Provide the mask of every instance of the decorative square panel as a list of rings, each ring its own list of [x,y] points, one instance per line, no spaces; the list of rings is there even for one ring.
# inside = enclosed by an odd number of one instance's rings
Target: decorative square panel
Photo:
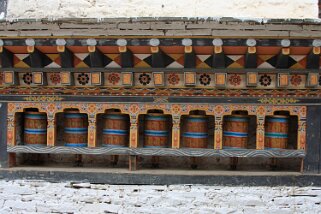
[[[258,78],[258,76],[256,72],[248,72],[247,75],[247,86],[248,86],[252,87],[257,86]]]
[[[195,86],[196,84],[196,73],[194,72],[185,72],[184,75],[185,85],[188,86]]]
[[[228,88],[244,88],[246,85],[246,76],[245,74],[233,73],[229,73],[228,75],[227,73],[226,86]]]
[[[122,85],[125,86],[132,86],[133,84],[133,73],[131,72],[122,72]]]
[[[11,85],[15,84],[15,76],[14,71],[4,71],[4,83],[10,85]]]
[[[317,73],[308,73],[307,87],[315,87],[319,85],[319,74]]]
[[[183,73],[167,72],[165,74],[165,83],[166,87],[183,87],[184,85],[184,75]]]
[[[139,73],[141,72],[135,72],[134,77],[134,85],[137,86],[150,87],[154,87],[155,85],[154,86],[153,74],[149,72],[145,72]]]
[[[91,84],[94,85],[101,85],[102,83],[102,77],[101,72],[92,72],[91,75]]]
[[[153,75],[154,85],[157,86],[164,86],[164,72],[154,72]]]
[[[41,72],[33,72],[32,75],[32,82],[37,85],[43,85],[43,73]]]
[[[215,77],[214,73],[206,72],[197,72],[196,77],[196,86],[205,87],[214,87],[215,83]]]
[[[74,84],[77,86],[90,86],[91,84],[91,73],[87,72],[83,72],[79,73],[73,73],[73,76],[75,80]]]
[[[104,80],[101,82],[104,82],[104,85],[111,86],[118,86],[116,87],[122,86],[122,84],[121,77],[122,77],[121,73],[115,72],[105,72],[104,75]]]
[[[61,80],[61,84],[64,85],[70,85],[72,84],[71,73],[69,72],[61,72],[60,74]]]
[[[289,84],[289,74],[287,73],[279,73],[278,76],[278,87],[287,87]]]
[[[215,76],[215,85],[218,87],[225,87],[226,85],[226,80],[227,74],[225,73],[216,73]]]

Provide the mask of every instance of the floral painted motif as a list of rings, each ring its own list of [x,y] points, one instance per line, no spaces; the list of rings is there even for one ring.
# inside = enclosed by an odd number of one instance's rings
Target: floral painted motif
[[[32,82],[32,73],[25,73],[23,76],[23,80],[25,84],[30,85]]]
[[[150,83],[151,79],[150,75],[149,75],[145,73],[139,75],[139,80],[142,85],[148,85]]]
[[[77,79],[79,83],[79,84],[84,85],[88,84],[89,82],[89,75],[85,73],[80,73],[79,75],[78,73],[78,78]]]
[[[109,83],[110,83],[114,85],[118,84],[120,80],[120,75],[117,73],[112,73],[108,75],[108,79]]]
[[[50,76],[49,77],[51,81],[54,85],[60,84],[61,80],[60,74],[58,73],[52,73],[48,75]]]
[[[271,77],[265,74],[262,76],[261,76],[259,81],[261,85],[266,87],[267,86],[271,85],[272,80]]]
[[[200,76],[199,80],[201,84],[205,86],[210,84],[211,80],[211,79],[210,75],[209,75],[205,73],[201,75]]]
[[[302,80],[301,76],[296,74],[291,76],[291,80],[290,81],[292,85],[297,86],[301,84]]]
[[[170,75],[169,73],[168,80],[169,84],[173,85],[177,85],[179,83],[180,79],[178,75],[179,74],[172,73]]]
[[[234,74],[230,76],[228,80],[231,85],[235,86],[239,86],[241,82],[241,78],[240,75],[236,74]]]

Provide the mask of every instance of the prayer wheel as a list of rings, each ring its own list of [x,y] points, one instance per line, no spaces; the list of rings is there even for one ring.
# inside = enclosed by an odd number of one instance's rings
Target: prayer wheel
[[[207,148],[208,146],[208,120],[206,116],[202,115],[190,115],[186,118],[185,129],[183,134],[183,138],[184,146],[188,148]]]
[[[270,116],[266,117],[265,136],[265,147],[273,149],[274,148],[282,149],[286,149],[287,148],[288,138],[289,122],[289,118],[288,116],[274,115],[275,116]]]
[[[122,114],[118,112],[114,112],[106,114],[103,117],[103,146],[112,147],[123,147],[128,146],[128,139],[129,127],[128,125],[129,123],[127,115]]]
[[[24,144],[27,145],[46,145],[47,141],[47,118],[45,113],[37,112],[25,112],[24,115]]]
[[[247,148],[248,138],[249,117],[245,115],[230,115],[225,117],[224,116],[223,127],[223,147],[226,148]]]
[[[149,147],[153,148],[154,147],[158,147],[163,148],[161,147],[166,147],[168,142],[169,136],[169,132],[168,117],[165,115],[157,113],[150,113],[146,115],[145,119],[144,140],[144,147]]]
[[[86,114],[79,113],[79,111],[75,110],[71,110],[73,111],[68,111],[64,112],[64,136],[65,146],[74,147],[86,147],[87,145],[88,126],[88,122]]]

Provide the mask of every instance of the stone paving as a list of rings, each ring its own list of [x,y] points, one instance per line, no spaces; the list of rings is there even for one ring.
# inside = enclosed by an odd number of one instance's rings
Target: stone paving
[[[28,181],[22,180],[6,181],[2,180],[0,183],[0,214],[13,213],[167,213],[267,213],[280,213],[284,214],[291,213],[321,213],[321,187],[234,187],[191,185],[147,186],[135,185],[108,185],[84,183],[52,183],[41,181]]]

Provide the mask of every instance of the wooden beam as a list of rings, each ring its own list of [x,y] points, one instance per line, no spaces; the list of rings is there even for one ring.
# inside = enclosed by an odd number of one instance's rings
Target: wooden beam
[[[14,67],[13,62],[13,53],[12,53],[8,50],[3,47],[1,47],[2,51],[1,49],[1,64],[2,68],[10,68]]]
[[[58,46],[57,49],[59,53],[61,60],[61,67],[64,68],[73,68],[74,66],[74,56],[72,52],[64,46]]]
[[[90,61],[90,67],[105,67],[107,58],[106,57],[105,55],[94,46],[88,46]]]
[[[288,64],[289,60],[290,48],[282,48],[282,49],[277,58],[276,68],[283,69],[285,69],[289,67],[289,62]]]
[[[248,50],[245,56],[245,68],[257,68],[257,60],[256,47],[248,47]]]
[[[185,47],[184,60],[184,68],[195,68],[196,66],[196,56],[192,48],[192,46],[187,46]]]
[[[40,68],[44,67],[43,64],[43,60],[45,56],[43,53],[38,50],[33,46],[28,46],[28,52],[30,55],[29,54],[30,63],[29,61],[30,67],[35,68]]]
[[[152,67],[155,68],[164,68],[165,66],[164,53],[158,48],[160,47],[151,47],[152,57]]]
[[[320,57],[321,47],[313,47],[313,50],[308,54],[307,59],[307,64],[306,68],[309,69],[319,69],[320,67]]]
[[[125,46],[120,46],[119,49],[121,60],[121,67],[124,68],[130,68],[134,67],[133,56],[132,52]]]
[[[214,51],[212,67],[217,68],[224,68],[226,67],[225,62],[225,54],[224,54],[222,46],[216,46],[214,47]]]

